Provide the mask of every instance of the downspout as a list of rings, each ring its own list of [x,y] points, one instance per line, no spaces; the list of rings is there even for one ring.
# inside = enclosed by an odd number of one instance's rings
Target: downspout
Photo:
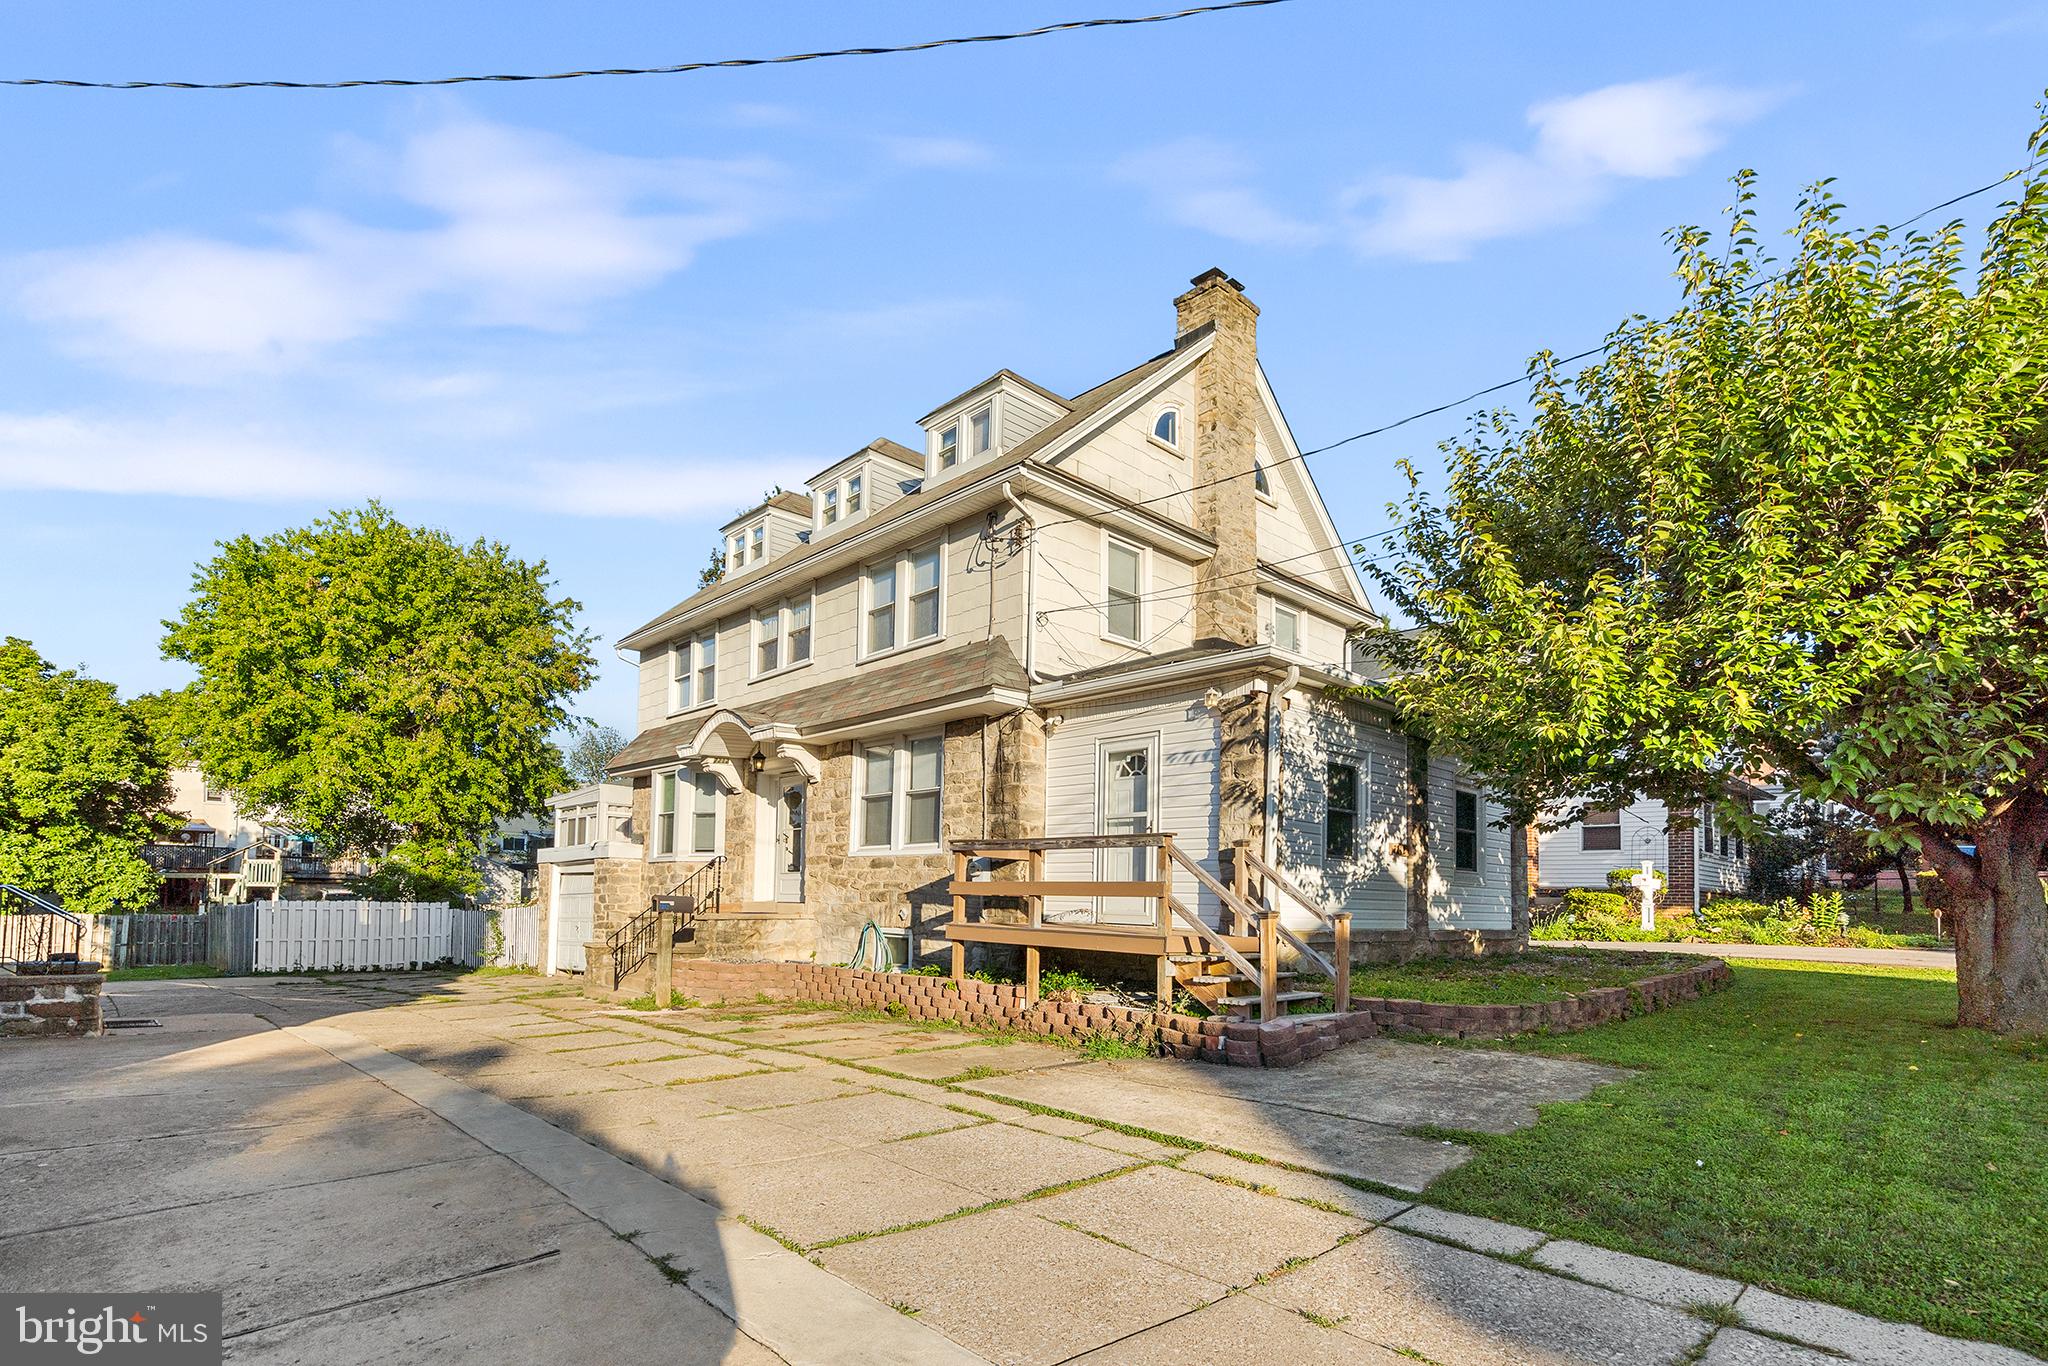
[[[1265,795],[1262,846],[1262,858],[1268,866],[1278,868],[1278,838],[1279,802],[1282,767],[1281,751],[1282,743],[1281,725],[1285,699],[1300,681],[1299,665],[1291,665],[1276,690],[1268,689],[1266,732]]]
[[[1028,532],[1027,550],[1023,664],[1028,682],[1035,683],[1039,681],[1035,665],[1036,618],[1035,613],[1035,587],[1038,552],[1035,522],[1027,508],[1015,494],[1010,482],[1006,480],[1001,486],[1001,494],[1017,511]]]

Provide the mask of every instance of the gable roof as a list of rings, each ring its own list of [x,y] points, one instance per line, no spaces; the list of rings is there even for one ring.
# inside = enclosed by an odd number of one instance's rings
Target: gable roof
[[[1069,411],[1026,440],[996,455],[972,476],[949,479],[939,489],[946,494],[996,480],[1054,446],[1122,396],[1140,387],[1212,335],[1212,326],[1207,324],[1179,337],[1173,348],[1063,403]],[[785,552],[759,569],[780,573],[823,557],[856,535],[869,536],[929,506],[936,495],[930,488],[921,488],[898,499],[879,512],[813,537],[805,547]],[[622,644],[657,631],[675,621],[742,596],[753,588],[754,570],[699,590],[658,616],[621,637]]]
[[[939,404],[918,420],[920,426],[977,393],[1006,379],[1062,408],[1070,406],[1070,401],[1008,369],[1004,368]]]
[[[859,671],[853,676],[727,708],[751,726],[784,721],[807,731],[822,731],[989,692],[993,689],[1027,690],[1028,680],[1008,641],[998,637],[878,669]],[[674,758],[678,747],[698,734],[706,719],[720,710],[715,703],[691,715],[642,731],[612,761],[612,770],[620,772]]]
[[[762,502],[745,509],[719,529],[723,531],[750,520],[770,509],[782,510],[807,519],[812,516],[812,501],[809,495],[787,491],[778,491]]]

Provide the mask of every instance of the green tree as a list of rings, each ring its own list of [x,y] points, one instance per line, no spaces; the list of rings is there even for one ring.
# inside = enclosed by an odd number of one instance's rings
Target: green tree
[[[198,670],[181,717],[194,754],[210,779],[232,789],[246,809],[271,811],[336,852],[386,855],[380,877],[416,895],[454,895],[475,889],[477,851],[497,820],[535,807],[565,780],[560,755],[547,736],[569,718],[564,702],[588,683],[594,664],[587,635],[575,627],[576,601],[551,597],[545,564],[526,564],[498,543],[458,544],[442,531],[407,526],[373,503],[264,538],[237,537],[195,572],[193,599],[166,631],[164,652]]]
[[[593,722],[585,722],[577,727],[565,750],[565,762],[569,780],[580,785],[595,784],[605,780],[612,762],[627,744],[627,738],[614,727]]]
[[[2048,184],[2031,172],[1988,229],[1972,271],[1959,223],[1924,232],[1850,231],[1825,183],[1801,197],[1788,260],[1773,260],[1755,234],[1752,176],[1742,173],[1724,241],[1697,227],[1673,233],[1684,300],[1671,317],[1626,322],[1601,361],[1567,378],[1548,354],[1532,363],[1533,414],[1524,424],[1496,414],[1452,446],[1442,506],[1413,486],[1402,514],[1404,556],[1378,579],[1419,630],[1382,642],[1400,677],[1389,686],[1416,720],[1494,780],[1517,820],[1538,819],[1551,804],[1611,806],[1640,790],[1686,805],[1717,800],[1728,777],[1769,768],[1813,799],[1836,801],[1867,816],[1886,845],[1919,849],[1944,882],[1955,911],[1961,1023],[2011,1032],[2048,1033],[2048,911],[2036,873],[2048,835],[2048,390]],[[2030,148],[2048,154],[2048,124]]]
[[[98,913],[152,902],[159,879],[142,858],[138,847],[168,830],[166,766],[145,720],[119,701],[112,686],[70,670],[57,671],[28,641],[10,637],[0,647],[0,880],[59,898],[69,909]]]

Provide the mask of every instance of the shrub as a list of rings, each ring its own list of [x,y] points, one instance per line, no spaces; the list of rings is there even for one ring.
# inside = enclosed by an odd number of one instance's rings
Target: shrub
[[[1633,904],[1638,894],[1631,880],[1639,874],[1640,870],[1635,868],[1618,868],[1607,871],[1606,881],[1609,892],[1628,898]],[[1660,899],[1668,889],[1668,881],[1664,871],[1652,869],[1657,895]]]
[[[1663,937],[1657,930],[1645,931],[1639,927],[1637,910],[1629,899],[1618,894],[1587,889],[1570,889],[1565,895],[1560,913],[1556,917],[1532,928],[1531,938],[1544,940],[1575,939],[1634,942],[1654,941]]]

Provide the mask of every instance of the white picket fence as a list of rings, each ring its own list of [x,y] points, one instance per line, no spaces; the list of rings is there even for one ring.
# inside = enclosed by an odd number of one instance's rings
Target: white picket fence
[[[479,960],[494,966],[513,966],[538,967],[542,960],[541,909],[538,905],[503,906],[492,911],[477,914],[496,917],[502,946],[495,955],[491,954],[492,940],[487,923],[484,929],[484,942]]]

